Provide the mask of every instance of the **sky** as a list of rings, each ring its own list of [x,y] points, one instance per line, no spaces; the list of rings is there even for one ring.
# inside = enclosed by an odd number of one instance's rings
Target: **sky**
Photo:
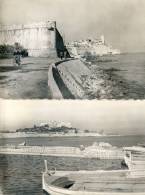
[[[39,125],[42,123],[46,123],[50,121],[71,122],[72,126],[80,129],[99,130],[103,129],[106,133],[126,135],[127,134],[136,134],[145,135],[145,101],[122,101],[124,100],[118,101],[113,100],[111,101],[106,100],[102,101],[92,100],[90,101],[86,100],[82,101],[77,100],[73,101],[65,100],[54,100],[50,101],[44,100],[43,101],[39,100],[25,100],[27,101],[19,100],[1,100],[0,105],[0,131],[5,130],[13,131],[19,128],[33,127],[34,124]]]
[[[145,0],[0,0],[0,22],[4,24],[12,24],[25,23],[35,21],[50,21],[55,20],[57,23],[57,27],[60,32],[65,38],[65,42],[76,40],[84,39],[92,37],[93,38],[98,38],[102,35],[105,35],[106,42],[114,47],[119,49],[123,52],[145,52]]]

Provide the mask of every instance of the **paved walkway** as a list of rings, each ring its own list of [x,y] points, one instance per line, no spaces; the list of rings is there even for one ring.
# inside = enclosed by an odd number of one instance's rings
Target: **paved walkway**
[[[21,67],[14,67],[12,62],[14,61],[11,59],[0,59],[0,98],[9,99],[42,99],[46,98],[47,99],[52,99],[50,91],[48,87],[48,71],[50,64],[56,61],[58,61],[58,59],[39,58],[29,57],[27,58],[22,58],[21,63]]]

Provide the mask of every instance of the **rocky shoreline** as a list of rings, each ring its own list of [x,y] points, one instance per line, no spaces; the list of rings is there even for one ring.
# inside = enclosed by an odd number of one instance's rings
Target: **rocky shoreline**
[[[130,85],[125,79],[120,76],[117,75],[116,72],[121,71],[127,71],[125,70],[114,68],[104,69],[100,68],[96,65],[91,65],[93,64],[85,59],[81,58],[79,59],[72,60],[64,62],[63,62],[57,67],[58,71],[58,73],[64,82],[66,86],[70,91],[76,100],[77,99],[129,99],[138,99],[138,95],[140,98],[144,98],[144,94],[142,89],[138,89],[138,93],[132,89]],[[69,98],[71,99],[70,95]]]
[[[87,62],[83,60],[83,63],[89,68],[91,72],[90,75],[86,76],[83,81],[82,85],[84,89],[88,99],[138,99],[138,96],[140,99],[144,99],[144,91],[145,89],[134,83],[133,82],[131,86],[125,79],[120,76],[119,76],[115,73],[118,71],[127,71],[125,70],[114,68],[104,69],[100,68],[96,65],[91,65],[91,62]]]
[[[88,95],[88,98],[91,99],[97,98],[98,99],[125,99],[127,94],[129,93],[129,87],[126,82],[121,80],[115,75],[113,71],[108,71],[102,70],[97,67],[96,66],[94,71],[94,69],[91,69],[91,76],[86,77],[85,81],[83,83],[83,87],[85,90],[86,95]]]
[[[59,61],[60,59],[34,58],[30,57],[26,59],[22,59],[22,63],[21,68],[15,68],[12,64],[12,59],[7,59],[1,60],[1,64],[0,85],[1,98],[12,99],[37,99],[35,98],[44,99],[53,99],[57,98],[52,96],[50,89],[48,85],[48,70],[51,64],[57,62],[62,62],[56,66],[56,69],[53,69],[53,76],[62,94],[64,99],[128,99],[145,99],[145,87],[140,85],[134,80],[127,80],[119,75],[128,74],[123,68],[113,68],[112,69],[113,65],[106,69],[105,58],[98,62],[94,59],[71,59],[66,61]],[[101,66],[104,65],[104,68]]]
[[[140,99],[145,99],[145,87],[143,84],[144,81],[143,76],[144,72],[141,72],[142,68],[142,66],[135,66],[136,59],[133,60],[134,56],[130,56],[128,59],[126,56],[122,55],[123,56],[104,56],[100,57],[96,56],[91,56],[83,57],[83,60],[92,72],[93,76],[97,78],[103,79],[104,82],[101,82],[100,87],[95,94],[94,90],[91,91],[92,95],[89,97],[91,98],[104,99],[135,99],[133,100]],[[136,56],[137,58],[140,56]],[[142,77],[142,82],[141,80]]]

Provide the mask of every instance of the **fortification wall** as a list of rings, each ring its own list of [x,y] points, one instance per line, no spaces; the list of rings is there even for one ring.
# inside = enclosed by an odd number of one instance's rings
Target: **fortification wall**
[[[11,45],[12,45],[17,42],[18,43],[28,50],[29,56],[51,56],[57,55],[56,46],[57,42],[56,44],[57,31],[58,32],[56,29],[56,22],[51,22],[48,21],[44,22],[37,22],[26,24],[13,25],[3,26],[0,27],[0,45],[6,44]]]
[[[53,71],[52,73],[53,66],[55,69],[55,64],[51,64],[51,65],[48,72],[48,85],[50,89],[52,97],[52,98],[59,99],[63,99],[62,93],[60,91],[53,76]]]

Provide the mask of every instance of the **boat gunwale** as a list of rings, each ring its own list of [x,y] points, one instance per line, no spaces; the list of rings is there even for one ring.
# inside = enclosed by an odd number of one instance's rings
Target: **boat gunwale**
[[[68,189],[61,187],[50,184],[52,183],[48,184],[47,184],[44,177],[45,177],[46,173],[45,171],[43,174],[43,185],[45,185],[48,189],[53,190],[49,188],[55,188],[57,190],[63,191],[63,193],[61,192],[56,192],[61,194],[68,193],[68,195],[71,195],[71,193],[73,194],[77,192],[77,194],[85,192],[85,194],[88,193],[93,193],[91,194],[95,193],[97,195],[112,195],[110,194],[117,195],[115,194],[122,195],[126,195],[124,194],[129,195],[133,195],[131,194],[136,195],[144,195],[144,192],[140,191],[142,192],[130,192],[124,191],[126,192],[121,192],[115,191],[117,192],[113,191],[115,192],[111,191],[110,192],[108,191],[109,192],[105,191],[97,191],[99,192],[91,191],[82,191],[84,190],[79,191],[72,189],[68,188],[70,189]],[[50,176],[50,177],[54,177],[52,176],[54,175]],[[75,184],[74,182],[73,186]],[[116,173],[116,170],[115,171]]]

